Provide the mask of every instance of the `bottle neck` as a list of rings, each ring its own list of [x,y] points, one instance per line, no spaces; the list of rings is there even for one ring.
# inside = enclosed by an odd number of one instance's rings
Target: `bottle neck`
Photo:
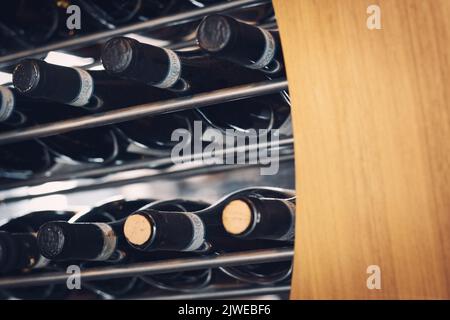
[[[88,104],[93,94],[94,88],[94,80],[88,71],[78,68],[65,67],[51,64],[35,59],[27,59],[18,64],[15,68],[13,74],[13,82],[16,89],[21,93],[32,98],[40,98],[52,101],[79,107]]]
[[[222,212],[222,222],[225,230],[232,236],[244,239],[262,239],[284,241],[292,241],[294,238],[295,216],[295,204],[291,201],[285,199],[267,198],[257,195],[251,195],[249,196],[236,198],[227,203]]]
[[[20,270],[45,267],[49,261],[41,256],[38,248],[35,234],[31,233],[11,233],[3,231],[0,231],[0,273],[5,273]]]
[[[166,212],[148,208],[139,211],[127,218],[124,228],[124,233],[128,243],[139,250],[148,251],[164,250],[171,251],[195,251],[201,249],[205,242],[205,226],[201,219],[195,214],[186,212]]]
[[[281,73],[282,69],[282,52],[278,32],[274,31],[269,31],[265,29],[239,21],[229,16],[219,14],[215,14],[207,17],[202,21],[198,29],[197,38],[200,48],[209,54],[219,58],[228,60],[245,67],[251,69],[259,70],[271,75]]]
[[[121,226],[117,224],[99,223],[71,223],[54,221],[47,223],[41,227],[38,233],[38,244],[41,251],[42,255],[49,259],[56,260],[82,260],[107,261],[116,251],[120,234]]]

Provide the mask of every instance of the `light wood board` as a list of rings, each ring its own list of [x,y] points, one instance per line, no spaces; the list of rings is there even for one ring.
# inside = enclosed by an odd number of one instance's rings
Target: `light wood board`
[[[295,260],[292,299],[450,299],[450,0],[273,0],[283,43],[293,106],[296,161],[296,187],[298,191]],[[366,25],[368,5],[377,4],[381,7],[381,30],[369,30]],[[370,275],[366,271],[369,265],[378,265],[381,271],[381,289],[368,289],[366,281]]]

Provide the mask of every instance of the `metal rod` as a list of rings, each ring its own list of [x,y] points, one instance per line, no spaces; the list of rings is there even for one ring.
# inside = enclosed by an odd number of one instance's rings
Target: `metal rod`
[[[228,101],[253,97],[278,92],[287,89],[289,83],[284,79],[279,80],[263,82],[222,89],[210,92],[184,97],[130,107],[99,114],[91,115],[44,125],[35,126],[27,129],[20,129],[0,134],[0,145],[36,138],[40,138],[54,135],[75,130],[84,129],[128,121],[142,117],[206,106],[222,103]]]
[[[208,160],[208,158],[203,159],[203,154],[194,154],[191,156],[179,157],[174,159],[168,156],[160,159],[150,160],[149,159],[136,161],[120,165],[95,168],[67,172],[48,177],[39,177],[29,180],[0,185],[0,191],[21,187],[33,186],[49,182],[58,181],[71,180],[96,176],[102,176],[127,171],[143,169],[151,169],[158,170],[158,172],[149,174],[148,179],[152,176],[169,175],[175,172],[182,171],[176,167],[168,169],[156,169],[159,167],[164,167],[180,160],[184,163],[189,162],[193,162],[199,160]],[[271,145],[271,142],[267,142],[249,145],[244,147],[246,152],[255,152],[262,149],[266,149],[270,151],[276,148],[292,147],[293,143],[293,137],[280,140],[276,145]],[[217,150],[215,156],[221,156],[242,151],[242,147],[233,146],[222,150]],[[204,168],[205,166],[202,162],[196,165]],[[246,167],[251,164],[243,164]],[[231,167],[236,168],[236,166]]]
[[[134,24],[107,31],[104,31],[76,38],[47,45],[37,48],[25,50],[0,57],[0,67],[4,67],[24,58],[39,55],[50,51],[59,50],[69,50],[87,46],[109,38],[135,32],[156,30],[161,28],[184,23],[192,21],[217,12],[229,12],[236,9],[248,7],[270,2],[270,0],[236,0],[189,11]]]
[[[88,182],[85,184],[69,188],[60,189],[44,192],[38,194],[36,193],[19,196],[8,196],[0,198],[0,202],[5,203],[10,203],[34,198],[42,196],[47,196],[57,194],[68,194],[76,192],[81,192],[118,187],[126,185],[148,182],[165,179],[182,179],[188,177],[197,176],[205,174],[211,174],[259,166],[258,164],[253,165],[249,164],[245,165],[240,165],[237,164],[233,165],[210,165],[212,166],[199,165],[193,168],[191,167],[178,169],[174,171],[164,172],[160,172],[155,174],[143,175],[137,178],[128,178],[102,182]],[[290,161],[294,161],[294,154],[290,155],[280,156],[279,162]]]
[[[277,248],[275,249],[270,249],[233,253],[223,254],[215,256],[205,256],[196,258],[178,259],[174,259],[162,261],[136,263],[116,266],[92,268],[81,271],[81,281],[88,281],[117,278],[143,275],[147,275],[196,270],[201,269],[243,265],[284,261],[288,261],[292,259],[294,254],[292,248]],[[64,283],[71,275],[64,272],[51,272],[27,276],[17,276],[0,279],[0,288],[34,286],[59,283]]]
[[[264,286],[265,287],[257,286],[244,286],[240,285],[226,286],[218,286],[214,285],[206,290],[199,292],[183,294],[167,295],[136,297],[130,298],[134,300],[187,300],[206,299],[210,300],[215,299],[221,299],[243,297],[247,297],[265,295],[281,294],[290,292],[291,287],[288,285]]]

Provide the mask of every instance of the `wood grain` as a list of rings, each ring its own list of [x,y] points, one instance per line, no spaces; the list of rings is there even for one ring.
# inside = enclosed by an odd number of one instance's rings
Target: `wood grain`
[[[450,0],[273,0],[276,12],[284,49],[293,104],[296,162],[296,183],[299,197],[297,216],[295,268],[292,295],[296,299],[450,299]],[[369,30],[366,25],[367,7],[375,3],[381,7],[382,30]],[[366,285],[368,265],[378,265],[381,269],[381,290],[369,290]]]

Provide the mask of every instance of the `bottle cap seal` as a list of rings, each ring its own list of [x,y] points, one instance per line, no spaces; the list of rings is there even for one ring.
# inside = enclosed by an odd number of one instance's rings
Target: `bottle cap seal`
[[[226,205],[222,212],[222,223],[224,227],[227,232],[233,235],[240,235],[244,233],[251,227],[253,218],[253,210],[247,202],[238,199],[230,202]]]
[[[151,238],[153,233],[153,227],[150,221],[144,216],[140,214],[133,214],[126,219],[124,226],[124,234],[128,242],[133,245],[139,246],[143,245],[148,242]]]

